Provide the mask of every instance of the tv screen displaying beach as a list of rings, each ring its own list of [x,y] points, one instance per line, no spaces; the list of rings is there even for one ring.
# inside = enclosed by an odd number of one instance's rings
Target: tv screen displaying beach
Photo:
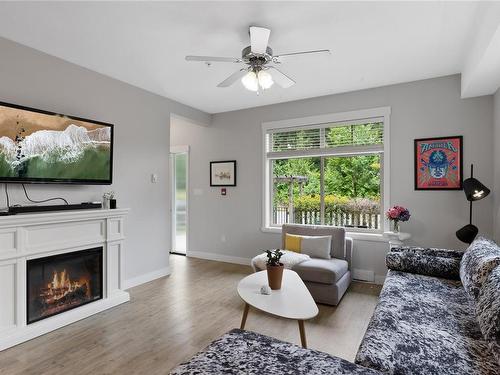
[[[86,182],[106,183],[111,181],[112,155],[111,151],[112,131],[111,126],[58,115],[42,113],[26,109],[20,109],[0,104],[0,179],[23,182],[35,181]]]

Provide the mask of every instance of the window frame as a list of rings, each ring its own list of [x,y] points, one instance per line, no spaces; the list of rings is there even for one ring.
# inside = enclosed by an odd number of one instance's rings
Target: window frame
[[[381,239],[383,232],[389,231],[389,223],[382,217],[389,207],[390,197],[390,121],[391,107],[378,107],[368,109],[289,119],[262,123],[262,139],[261,143],[262,151],[263,182],[262,187],[262,231],[280,233],[281,225],[273,225],[271,221],[272,187],[272,175],[271,160],[282,158],[317,156],[353,156],[362,154],[364,149],[369,154],[376,152],[381,154],[381,168],[380,172],[381,178],[381,210],[382,224],[379,230],[359,228],[347,228],[350,237],[377,241]],[[383,122],[383,147],[377,146],[337,146],[335,152],[331,149],[307,150],[273,152],[273,158],[268,158],[268,154],[266,149],[267,133],[271,131],[291,129],[289,128],[304,129],[317,128],[329,123],[337,123],[341,126],[347,123],[359,123],[366,120],[375,120]]]

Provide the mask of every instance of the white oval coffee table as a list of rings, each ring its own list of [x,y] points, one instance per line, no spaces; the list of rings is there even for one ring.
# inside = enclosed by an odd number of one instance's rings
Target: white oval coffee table
[[[262,311],[282,318],[293,319],[298,321],[301,343],[305,349],[307,346],[304,325],[304,320],[310,319],[314,317],[318,314],[319,310],[307,288],[296,272],[291,270],[285,269],[283,275],[282,286],[280,290],[272,290],[270,295],[264,295],[260,293],[261,286],[268,285],[267,275],[267,271],[263,271],[257,272],[246,277],[239,282],[237,289],[239,295],[245,303],[245,306],[240,328],[244,329],[250,305],[251,306]]]

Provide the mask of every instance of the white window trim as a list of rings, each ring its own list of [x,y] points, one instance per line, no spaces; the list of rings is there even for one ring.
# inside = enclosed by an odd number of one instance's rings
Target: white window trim
[[[381,185],[382,192],[381,192],[383,212],[387,211],[390,205],[390,121],[391,107],[387,106],[360,110],[343,112],[314,116],[267,122],[262,123],[262,138],[261,142],[262,150],[262,167],[263,175],[262,198],[262,225],[261,230],[264,232],[277,233],[281,233],[281,227],[271,226],[269,204],[270,206],[270,170],[265,146],[267,132],[271,130],[312,126],[320,124],[348,121],[357,121],[365,119],[370,119],[378,117],[383,118],[384,128],[383,151],[383,160],[381,171],[381,177],[383,181]],[[379,241],[383,240],[383,232],[389,231],[389,225],[388,221],[382,218],[382,233],[364,232],[349,229],[348,235],[356,239],[372,241]]]

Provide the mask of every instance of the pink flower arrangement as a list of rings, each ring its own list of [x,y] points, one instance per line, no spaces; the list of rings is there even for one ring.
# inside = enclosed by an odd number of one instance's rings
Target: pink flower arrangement
[[[394,206],[387,211],[386,214],[387,219],[391,221],[400,222],[398,221],[404,222],[409,220],[411,215],[408,209],[401,206]]]

